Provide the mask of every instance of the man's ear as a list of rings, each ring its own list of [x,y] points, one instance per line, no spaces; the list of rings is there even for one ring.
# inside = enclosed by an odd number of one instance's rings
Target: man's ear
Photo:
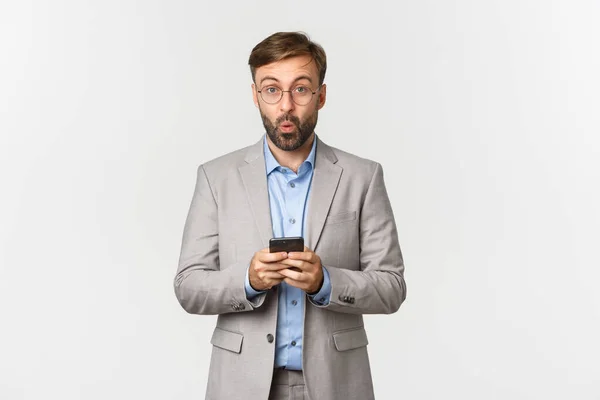
[[[325,104],[326,100],[326,88],[327,90],[326,84],[323,84],[320,89],[318,93],[318,107],[319,111]]]
[[[252,83],[251,86],[252,91],[253,101],[255,105],[255,107],[259,107],[258,102],[257,94],[256,89],[256,87],[254,83]]]

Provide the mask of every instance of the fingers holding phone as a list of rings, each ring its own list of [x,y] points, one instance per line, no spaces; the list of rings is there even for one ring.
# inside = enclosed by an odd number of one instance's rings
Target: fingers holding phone
[[[304,241],[303,237],[280,237],[270,239],[269,246],[269,250],[271,253],[282,252],[288,253],[293,252],[301,252],[305,251]],[[298,272],[302,272],[298,267],[288,264],[287,268],[291,269]]]
[[[286,277],[285,282],[303,290],[310,294],[317,293],[323,285],[324,277],[323,269],[320,258],[318,255],[308,248],[303,248],[302,252],[290,252],[285,260],[280,262],[288,266],[288,270],[281,270],[280,273]]]
[[[255,290],[260,291],[271,289],[274,286],[278,285],[285,277],[278,272],[277,271],[288,268],[288,266],[279,263],[287,258],[287,253],[281,251],[272,253],[268,247],[255,253],[251,261],[249,271],[249,278],[250,284]]]
[[[288,253],[299,253],[298,256],[302,258],[309,255],[305,253],[308,249],[304,245],[304,239],[301,237],[280,237],[270,239],[269,248],[256,252],[252,260],[249,271],[249,278],[251,286],[256,290],[267,290],[279,284],[286,278],[292,279],[291,285],[298,286],[289,275],[291,270],[295,278],[297,273],[303,273],[303,268],[302,259],[291,261]]]

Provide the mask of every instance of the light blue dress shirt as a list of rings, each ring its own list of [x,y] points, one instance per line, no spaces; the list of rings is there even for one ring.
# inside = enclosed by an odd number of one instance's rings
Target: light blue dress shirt
[[[273,237],[286,237],[299,236],[304,237],[304,231],[306,220],[307,199],[309,195],[314,168],[316,149],[316,133],[312,148],[307,158],[299,168],[297,174],[288,168],[281,166],[274,157],[268,146],[266,136],[264,140],[264,150],[271,216],[273,233]],[[302,370],[303,323],[305,302],[305,291],[282,282],[279,288],[277,324],[275,358],[275,367],[283,367],[294,370]],[[329,274],[323,266],[324,282],[319,292],[310,296],[313,302],[326,306],[329,302],[331,291],[331,286]],[[245,288],[247,297],[250,301],[255,296],[263,292],[255,291],[250,285],[247,271]]]

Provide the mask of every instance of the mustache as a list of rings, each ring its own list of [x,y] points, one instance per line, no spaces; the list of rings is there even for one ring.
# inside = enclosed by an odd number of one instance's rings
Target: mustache
[[[291,122],[295,124],[296,126],[300,126],[300,119],[297,117],[293,115],[286,114],[281,116],[276,119],[276,125],[278,125],[282,123],[283,122]]]

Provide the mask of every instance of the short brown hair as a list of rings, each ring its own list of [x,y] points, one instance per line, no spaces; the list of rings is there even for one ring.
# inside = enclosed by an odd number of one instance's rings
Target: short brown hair
[[[262,66],[288,58],[297,56],[308,55],[315,61],[319,75],[319,85],[322,85],[324,80],[327,66],[325,51],[322,46],[310,40],[308,36],[302,32],[278,32],[269,36],[255,46],[250,55],[248,63],[250,67],[253,81],[255,81],[255,77],[256,69]]]

